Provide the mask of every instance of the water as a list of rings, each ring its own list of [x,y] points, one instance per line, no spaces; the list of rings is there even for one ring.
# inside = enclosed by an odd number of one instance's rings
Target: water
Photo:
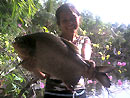
[[[94,92],[93,95],[88,97],[89,98],[130,98],[130,81],[126,80],[122,82],[122,85],[117,84],[113,84],[109,89],[107,89],[103,87],[102,86],[101,94],[97,95],[96,93],[98,92]]]

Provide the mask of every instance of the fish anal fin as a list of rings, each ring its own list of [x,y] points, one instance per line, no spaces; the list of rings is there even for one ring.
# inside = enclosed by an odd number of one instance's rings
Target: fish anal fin
[[[73,91],[75,87],[78,83],[80,79],[80,77],[74,77],[76,78],[72,77],[74,78],[66,80],[63,81],[68,89]]]

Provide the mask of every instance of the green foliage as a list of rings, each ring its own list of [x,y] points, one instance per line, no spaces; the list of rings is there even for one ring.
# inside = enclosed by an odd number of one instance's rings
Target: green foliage
[[[0,87],[2,90],[0,94],[0,97],[10,97],[17,98],[17,96],[23,87],[23,83],[25,86],[27,78],[24,75],[21,68],[17,67],[19,68],[16,67],[20,61],[20,60],[14,50],[12,43],[13,40],[16,36],[26,34],[28,31],[28,27],[31,23],[31,21],[36,12],[37,10],[38,12],[38,7],[39,5],[37,0],[1,0],[0,3],[0,41],[0,80],[2,83],[2,85],[0,81]],[[26,74],[26,71],[25,72]]]
[[[26,30],[28,25],[30,25],[31,20],[35,14],[36,12],[37,10],[38,12],[38,5],[39,4],[35,5],[33,0],[26,0],[28,1],[22,0],[4,0],[0,1],[1,2],[1,6],[0,6],[2,9],[0,13],[1,16],[0,23],[1,21],[0,28],[1,33],[8,33],[10,37],[10,39],[14,39],[12,38],[16,36],[20,33],[22,34],[25,33]],[[17,25],[20,24],[22,24],[23,28],[21,28]],[[39,1],[35,2],[37,1],[34,2],[36,3]],[[25,28],[25,32],[24,30]]]
[[[112,75],[113,79],[112,80],[113,84],[117,84],[120,85],[123,83],[120,81],[129,80],[130,78],[130,74],[129,76],[128,71],[130,68],[129,64],[130,53],[129,49],[130,45],[129,42],[130,32],[130,28],[129,30],[130,25],[127,26],[124,24],[119,25],[118,23],[112,24],[106,24],[101,21],[99,17],[95,17],[89,12],[85,12],[81,13],[83,24],[81,24],[81,28],[84,30],[82,32],[85,37],[85,35],[89,36],[92,42],[93,50],[92,56],[91,60],[92,59],[96,62],[96,66],[105,66],[103,65],[115,66],[116,68],[117,69],[113,71],[113,74],[111,74],[107,74],[111,76]],[[98,86],[94,84],[94,82],[91,84],[90,82],[88,86],[87,84],[88,94],[92,95],[94,94],[96,89],[92,89],[96,86],[96,88],[98,88],[98,91],[96,91],[96,94],[100,94],[101,93],[100,90],[102,88],[97,87]]]
[[[49,29],[50,32],[56,33],[60,33],[60,32],[56,23],[55,14],[56,9],[63,3],[61,1],[53,0],[48,0],[48,2],[47,0],[36,14],[35,14],[33,19],[32,20],[32,25],[30,27],[31,31],[34,32],[43,31],[43,28],[41,31],[41,27],[45,26],[45,27]]]
[[[21,67],[17,67],[18,63],[20,63],[20,59],[15,52],[13,47],[11,43],[16,36],[24,35],[24,34],[36,32],[40,31],[51,32],[55,34],[59,34],[60,32],[56,24],[55,16],[55,12],[56,10],[63,2],[59,0],[44,0],[43,5],[39,5],[38,0],[1,0],[0,3],[0,57],[0,88],[4,89],[0,95],[0,97],[6,96],[10,97],[17,98],[20,92],[26,84],[28,84],[31,79],[35,77],[30,73]],[[122,80],[129,79],[130,79],[130,75],[127,70],[130,70],[130,65],[129,67],[130,61],[130,42],[129,44],[130,36],[130,25],[127,26],[123,24],[119,25],[118,23],[112,24],[106,24],[101,21],[100,17],[95,16],[90,12],[86,11],[81,13],[82,19],[81,28],[79,29],[79,33],[84,36],[89,36],[92,42],[93,51],[92,55],[92,59],[95,61],[97,66],[101,66],[107,65],[114,66],[118,69],[114,71],[114,77],[116,78],[114,82],[117,83],[117,80],[122,79]],[[98,95],[101,93],[101,86],[97,85],[96,86],[97,89],[94,89],[95,84],[87,85],[88,95],[92,95],[96,90]],[[29,95],[31,90],[26,89],[22,97],[27,98],[27,95]]]

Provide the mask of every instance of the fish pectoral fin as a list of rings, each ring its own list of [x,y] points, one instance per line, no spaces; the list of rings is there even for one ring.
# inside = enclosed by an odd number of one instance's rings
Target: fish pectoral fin
[[[41,72],[37,70],[36,70],[34,71],[33,71],[35,75],[39,77],[39,78],[43,80],[47,78],[47,75],[42,72]]]
[[[69,90],[73,91],[74,89],[74,88],[70,83],[66,82],[64,82],[68,90]]]
[[[79,49],[72,43],[65,39],[61,37],[61,40],[66,44],[69,49],[77,54],[79,54]]]
[[[111,86],[111,82],[107,75],[106,74],[101,72],[97,72],[95,76],[96,79],[105,87],[109,88]]]

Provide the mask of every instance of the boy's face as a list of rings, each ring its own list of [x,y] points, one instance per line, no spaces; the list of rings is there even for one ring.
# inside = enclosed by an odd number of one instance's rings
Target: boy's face
[[[59,26],[63,34],[64,33],[72,33],[76,30],[77,30],[79,26],[80,18],[77,14],[71,11],[63,11],[65,12],[61,12],[60,15],[60,25]]]

